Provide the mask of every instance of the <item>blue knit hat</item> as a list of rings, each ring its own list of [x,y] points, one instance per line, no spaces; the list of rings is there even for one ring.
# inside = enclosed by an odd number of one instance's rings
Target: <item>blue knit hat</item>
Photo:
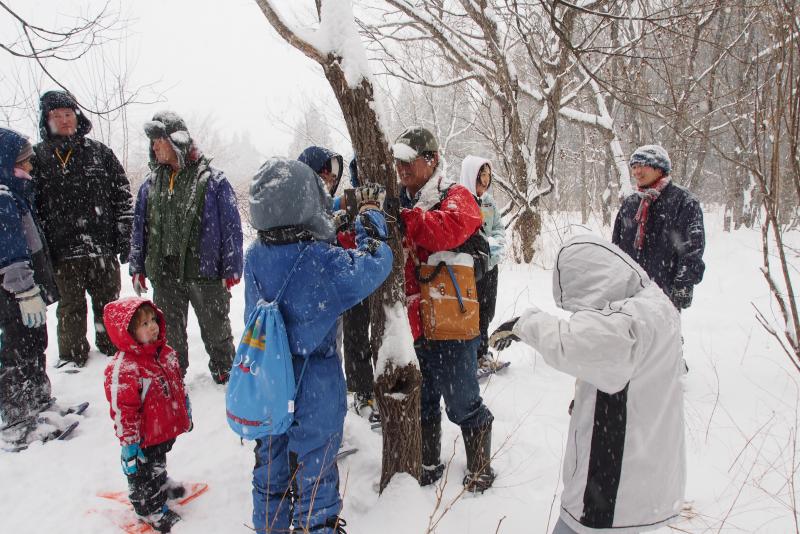
[[[663,171],[665,175],[669,175],[671,171],[671,161],[667,152],[664,148],[659,145],[644,145],[636,149],[636,150],[631,156],[629,164],[631,167],[635,164],[649,166]]]

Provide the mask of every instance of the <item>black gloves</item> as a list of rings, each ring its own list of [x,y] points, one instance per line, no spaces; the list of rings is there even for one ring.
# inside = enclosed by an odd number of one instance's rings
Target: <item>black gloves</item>
[[[672,302],[678,310],[687,308],[691,305],[693,294],[693,286],[684,286],[673,288],[669,297]]]
[[[509,347],[513,341],[520,341],[519,337],[513,333],[513,327],[519,319],[519,316],[503,323],[496,329],[492,333],[489,338],[489,345],[499,351],[501,351]]]

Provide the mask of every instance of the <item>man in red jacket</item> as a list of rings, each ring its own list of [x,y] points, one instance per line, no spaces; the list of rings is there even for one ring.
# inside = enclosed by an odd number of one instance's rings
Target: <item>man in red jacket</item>
[[[445,176],[437,140],[430,131],[421,127],[411,127],[399,136],[392,148],[400,184],[400,215],[405,255],[405,282],[409,319],[422,375],[421,409],[423,485],[434,483],[443,475],[444,467],[440,459],[441,443],[441,418],[440,399],[444,397],[447,417],[462,428],[467,458],[467,472],[463,482],[468,491],[483,492],[491,486],[496,476],[490,466],[492,414],[482,401],[476,376],[477,366],[475,356],[480,336],[461,340],[429,340],[424,337],[420,308],[420,287],[415,268],[419,263],[424,263],[433,252],[452,251],[464,246],[480,229],[482,221],[480,209],[471,193]]]

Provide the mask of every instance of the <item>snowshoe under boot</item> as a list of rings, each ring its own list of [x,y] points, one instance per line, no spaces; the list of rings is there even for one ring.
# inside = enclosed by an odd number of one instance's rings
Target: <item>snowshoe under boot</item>
[[[441,444],[441,419],[434,422],[423,422],[421,426],[422,450],[422,467],[420,481],[420,486],[425,486],[433,484],[441,478],[444,472],[444,466],[440,460]]]
[[[171,532],[171,528],[179,521],[181,520],[181,516],[172,510],[165,504],[160,511],[146,516],[140,516],[139,519],[143,522],[149,525],[158,532],[165,533]]]
[[[491,467],[491,441],[492,423],[473,428],[462,428],[467,460],[467,472],[463,480],[463,484],[466,490],[475,493],[482,493],[491,487],[496,477],[495,473]]]

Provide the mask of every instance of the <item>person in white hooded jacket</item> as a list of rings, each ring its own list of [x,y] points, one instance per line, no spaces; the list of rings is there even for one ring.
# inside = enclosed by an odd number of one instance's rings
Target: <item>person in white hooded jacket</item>
[[[482,230],[489,242],[489,255],[487,271],[477,282],[477,289],[480,308],[479,322],[480,330],[480,342],[477,353],[478,364],[481,369],[490,370],[497,367],[500,361],[495,361],[489,353],[488,336],[488,327],[495,314],[499,272],[498,266],[506,245],[505,228],[493,197],[489,191],[493,178],[490,160],[477,156],[467,155],[462,162],[459,183],[468,189],[476,199],[481,210],[482,218]]]
[[[563,487],[560,518],[552,534],[586,534],[604,532],[631,534],[656,529],[675,520],[682,508],[686,476],[681,358],[682,351],[679,313],[667,297],[636,262],[616,246],[591,234],[572,238],[560,248],[553,271],[553,295],[558,306],[574,314],[565,321],[534,307],[497,328],[489,342],[499,351],[520,340],[535,348],[549,365],[578,378],[563,467]]]

